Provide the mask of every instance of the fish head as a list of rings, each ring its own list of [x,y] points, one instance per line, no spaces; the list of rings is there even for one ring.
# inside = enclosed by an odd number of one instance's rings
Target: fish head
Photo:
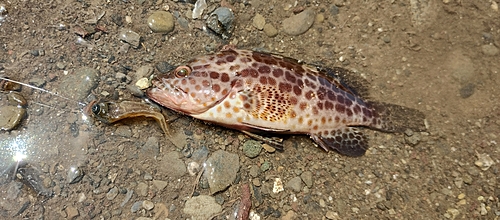
[[[223,100],[229,92],[230,88],[229,80],[225,79],[221,82],[221,77],[219,73],[205,65],[199,65],[195,62],[187,65],[179,66],[171,72],[163,75],[158,76],[152,80],[153,87],[145,91],[148,97],[157,103],[167,108],[190,115],[200,114],[208,110],[215,105]]]

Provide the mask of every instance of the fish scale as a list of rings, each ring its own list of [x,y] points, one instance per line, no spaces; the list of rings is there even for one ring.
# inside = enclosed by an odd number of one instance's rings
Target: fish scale
[[[320,146],[326,150],[332,149],[349,156],[362,156],[368,147],[367,139],[360,128],[369,128],[389,132],[400,132],[408,128],[415,130],[423,130],[423,114],[416,110],[396,105],[367,100],[341,77],[354,74],[343,68],[338,67],[330,69],[312,66],[296,60],[278,55],[246,50],[239,50],[227,45],[220,52],[195,58],[168,74],[161,75],[152,81],[154,86],[146,92],[148,97],[163,106],[199,119],[231,128],[252,132],[271,132],[293,134],[307,134]],[[361,91],[367,88],[357,88]]]

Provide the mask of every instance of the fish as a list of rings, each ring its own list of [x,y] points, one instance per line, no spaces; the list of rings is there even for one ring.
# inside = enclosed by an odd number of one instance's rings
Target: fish
[[[425,115],[418,110],[393,104],[375,101],[369,97],[368,88],[363,80],[357,79],[354,72],[341,67],[327,68],[308,64],[302,61],[275,54],[241,49],[237,49],[233,46],[224,46],[221,50],[215,53],[197,57],[167,73],[155,76],[151,81],[153,86],[146,90],[146,95],[152,100],[162,106],[203,121],[246,132],[264,134],[294,134],[309,135],[314,142],[326,151],[333,150],[343,155],[354,157],[363,156],[368,148],[368,139],[364,132],[365,128],[385,132],[404,132],[407,128],[416,131],[425,131]]]

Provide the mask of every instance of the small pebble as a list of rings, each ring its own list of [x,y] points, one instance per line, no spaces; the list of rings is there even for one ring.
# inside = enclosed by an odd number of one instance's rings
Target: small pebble
[[[192,11],[192,15],[191,15],[193,19],[197,19],[197,18],[201,17],[201,16],[203,12],[207,7],[206,1],[204,0],[197,0]]]
[[[252,183],[253,185],[258,187],[261,186],[261,182],[259,178],[254,178],[253,180],[252,178]]]
[[[67,174],[67,179],[69,184],[73,184],[79,182],[83,177],[83,173],[79,167],[70,167]]]
[[[156,65],[156,69],[161,73],[166,73],[176,68],[172,65],[164,61],[162,61],[160,62]]]
[[[158,33],[168,33],[174,30],[174,18],[172,14],[166,11],[155,11],[148,17],[147,22],[149,27],[153,32]]]
[[[268,171],[271,167],[271,165],[268,161],[264,161],[266,162],[262,163],[260,168],[262,172]]]
[[[491,44],[486,44],[488,45],[483,45],[481,48],[483,53],[486,55],[490,56],[494,56],[498,54],[499,52],[499,50],[495,45]]]
[[[137,33],[129,29],[124,29],[124,28],[119,30],[118,38],[121,40],[122,40],[133,46],[134,48],[138,48],[140,44],[140,35]]]
[[[307,187],[312,188],[313,184],[313,176],[312,172],[308,171],[303,172],[300,176],[300,177],[302,180],[307,186]]]
[[[114,198],[118,195],[119,191],[117,187],[116,186],[112,188],[111,188],[106,195],[106,198],[109,200],[111,200],[116,199]]]
[[[143,204],[143,201],[138,201],[134,203],[131,207],[131,212],[134,213],[138,211],[142,208]]]
[[[300,177],[295,177],[288,181],[285,187],[285,188],[290,189],[297,193],[302,189],[302,181]]]
[[[70,219],[74,219],[79,216],[79,212],[78,209],[73,206],[68,206],[68,208],[67,206],[65,210],[67,217],[65,218]]]
[[[259,30],[263,30],[266,23],[265,19],[261,14],[257,13],[254,17],[252,21],[252,25]]]
[[[146,200],[144,202],[143,200],[142,207],[147,210],[148,210],[148,211],[153,209],[155,206],[153,202]]]
[[[473,95],[475,91],[475,84],[471,83],[468,83],[461,88],[460,88],[459,92],[461,97],[465,99]]]
[[[301,35],[302,34],[306,32],[313,24],[315,20],[315,13],[313,9],[308,8],[300,13],[292,16],[282,21],[283,27],[283,31],[287,34],[293,36]]]
[[[283,184],[281,179],[279,178],[275,178],[273,184],[273,193],[278,193],[284,190]]]
[[[148,78],[142,78],[138,80],[135,84],[135,86],[141,90],[149,88],[151,85],[151,84]]]
[[[167,181],[157,180],[153,180],[152,183],[154,187],[155,185],[155,189],[156,188],[160,191],[164,190],[168,185],[168,182]]]
[[[253,140],[249,140],[243,143],[243,151],[246,156],[250,158],[254,158],[258,156],[260,153],[262,149],[262,144],[258,141]]]
[[[278,30],[272,25],[268,23],[267,22],[264,26],[263,30],[266,35],[266,36],[270,37],[274,37],[277,36],[278,32]]]
[[[148,192],[148,186],[145,182],[141,182],[137,185],[136,190],[138,194],[138,195],[143,196],[147,196]]]
[[[277,149],[267,144],[262,144],[262,146],[266,151],[266,152],[270,153],[274,153],[276,150]]]
[[[123,137],[126,137],[127,138],[132,136],[132,132],[130,128],[128,126],[124,125],[121,125],[117,127],[115,131],[115,135]]]

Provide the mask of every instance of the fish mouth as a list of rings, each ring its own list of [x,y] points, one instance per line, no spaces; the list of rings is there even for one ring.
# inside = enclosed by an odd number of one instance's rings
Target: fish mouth
[[[187,103],[188,93],[182,89],[169,83],[164,81],[162,82],[157,80],[153,80],[152,83],[154,86],[146,91],[147,96],[154,101],[163,106],[171,109],[184,112],[182,110],[184,105]]]

